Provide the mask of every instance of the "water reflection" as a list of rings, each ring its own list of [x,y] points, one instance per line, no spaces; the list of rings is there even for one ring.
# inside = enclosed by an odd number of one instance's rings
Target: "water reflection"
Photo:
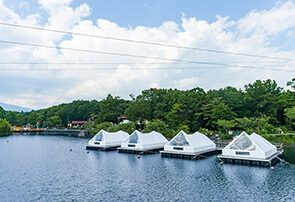
[[[295,164],[295,147],[284,147],[283,158],[290,163]]]
[[[85,148],[88,140],[79,138],[58,136],[10,136],[0,140],[0,195],[1,201],[108,201],[239,201],[289,201],[295,198],[294,188],[295,178],[295,165],[276,165],[274,172],[266,168],[226,164],[221,167],[215,155],[199,161],[167,158],[161,158],[160,154],[142,155],[139,160],[136,155],[120,153],[113,151],[108,152],[96,151],[86,152]]]

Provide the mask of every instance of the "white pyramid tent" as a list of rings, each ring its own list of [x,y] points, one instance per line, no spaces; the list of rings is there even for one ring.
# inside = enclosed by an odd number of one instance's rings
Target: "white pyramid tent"
[[[126,132],[119,130],[121,131],[113,132],[108,132],[104,130],[100,130],[90,141],[89,139],[88,145],[94,147],[117,147],[121,145],[122,141],[129,137],[129,134]]]
[[[193,134],[188,134],[183,131],[180,131],[171,141],[166,144],[164,148],[164,152],[172,152],[177,151],[177,153],[194,153],[207,151],[216,149],[216,147],[215,143],[211,141],[208,137],[203,134],[199,132],[197,132]]]
[[[272,156],[277,153],[277,148],[265,139],[259,135],[255,133],[253,133],[249,136],[247,133],[243,132],[222,150],[222,156],[243,157],[258,159],[266,159]]]
[[[159,149],[163,148],[166,143],[168,142],[166,138],[160,133],[153,131],[149,133],[142,133],[136,130],[128,137],[128,138],[121,143],[121,148],[119,149],[143,150],[148,150]]]

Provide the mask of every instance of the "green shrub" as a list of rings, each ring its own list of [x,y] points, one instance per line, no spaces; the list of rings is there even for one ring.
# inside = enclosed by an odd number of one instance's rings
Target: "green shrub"
[[[226,134],[222,133],[221,135],[221,139],[224,140],[229,140],[233,139],[233,136],[231,135]]]
[[[145,130],[144,128],[144,132],[147,132],[156,131],[164,135],[165,137],[170,138],[173,136],[173,131],[170,129],[169,128],[167,124],[163,121],[159,119],[156,119],[147,124]]]
[[[12,134],[12,131],[13,133],[10,123],[5,119],[1,119],[0,117],[0,136]]]

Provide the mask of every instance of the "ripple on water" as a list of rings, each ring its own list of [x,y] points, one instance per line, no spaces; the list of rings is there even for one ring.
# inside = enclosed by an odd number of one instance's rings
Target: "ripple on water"
[[[85,150],[88,139],[59,136],[10,136],[0,140],[0,195],[1,201],[130,201],[233,201],[292,201],[295,197],[294,189],[295,179],[295,165],[276,165],[274,172],[267,168],[225,164],[221,166],[215,156],[196,161],[179,159],[161,158],[159,154],[149,155],[142,155],[139,160],[136,155],[118,153],[114,151],[108,152],[92,151],[87,154]]]

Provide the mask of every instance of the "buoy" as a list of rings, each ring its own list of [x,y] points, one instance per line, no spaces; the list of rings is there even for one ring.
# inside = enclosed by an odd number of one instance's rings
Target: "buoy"
[[[139,158],[140,158],[140,155],[136,156]]]
[[[274,170],[274,167],[271,167],[271,170]]]
[[[72,151],[72,149],[69,150]]]
[[[223,165],[223,162],[221,160],[220,165]]]

